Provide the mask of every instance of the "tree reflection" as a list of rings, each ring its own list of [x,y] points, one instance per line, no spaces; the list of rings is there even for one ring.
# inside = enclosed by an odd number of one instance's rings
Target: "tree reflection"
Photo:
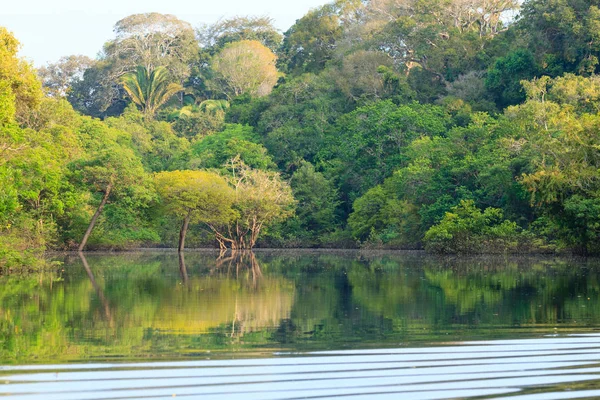
[[[238,351],[247,348],[323,349],[344,346],[380,346],[420,340],[448,340],[496,337],[558,329],[582,328],[600,325],[600,263],[583,265],[578,261],[481,261],[463,258],[456,261],[433,258],[412,258],[395,254],[354,254],[238,251],[234,253],[189,252],[179,255],[167,252],[80,255],[66,261],[57,274],[0,277],[0,358],[4,361],[81,361],[94,357],[161,357],[192,356],[206,350]]]
[[[188,286],[189,281],[185,260],[184,252],[180,251],[179,253],[178,251],[179,263],[179,267],[180,275],[185,286]]]
[[[90,281],[102,305],[104,311],[104,315],[110,326],[113,327],[114,323],[109,303],[105,297],[103,291],[97,283],[93,273],[90,268],[86,258],[83,252],[79,252],[78,254],[82,262],[83,266]]]
[[[258,280],[262,277],[261,269],[255,254],[252,250],[234,250],[230,251],[221,251],[219,257],[217,258],[214,271],[222,270],[226,268],[228,277],[233,269],[235,272],[235,277],[237,280],[240,276],[240,271],[250,271],[251,273],[253,286],[257,287]]]

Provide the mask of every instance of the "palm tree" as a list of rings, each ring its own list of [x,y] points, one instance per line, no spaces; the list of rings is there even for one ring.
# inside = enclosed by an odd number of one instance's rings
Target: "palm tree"
[[[212,115],[216,115],[218,114],[223,115],[228,108],[230,107],[230,103],[226,100],[209,100],[211,99],[202,101],[199,105],[199,109],[204,112],[208,113]]]
[[[130,72],[122,76],[120,81],[123,87],[133,102],[139,106],[146,115],[153,116],[157,109],[172,97],[176,93],[184,89],[180,84],[170,82],[168,72],[166,68],[161,65],[150,72],[143,66],[138,66],[135,72]]]

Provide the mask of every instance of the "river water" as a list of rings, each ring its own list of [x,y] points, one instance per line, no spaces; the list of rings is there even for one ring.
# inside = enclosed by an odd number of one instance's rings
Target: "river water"
[[[18,399],[105,399],[144,398],[285,399],[342,397],[386,399],[500,398],[533,399],[600,398],[600,260],[517,257],[480,257],[442,258],[407,252],[299,251],[262,251],[234,255],[211,252],[187,252],[184,259],[170,251],[56,256],[61,263],[51,272],[0,277],[0,396]]]

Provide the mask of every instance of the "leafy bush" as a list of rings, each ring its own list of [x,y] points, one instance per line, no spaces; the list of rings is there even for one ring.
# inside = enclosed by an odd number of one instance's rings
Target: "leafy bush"
[[[426,250],[435,253],[470,253],[517,252],[537,250],[542,250],[532,234],[521,229],[515,222],[504,220],[502,210],[495,208],[487,208],[483,212],[477,208],[472,200],[462,200],[458,206],[453,207],[451,212],[447,212],[443,219],[437,224],[431,227],[425,234],[424,241]]]

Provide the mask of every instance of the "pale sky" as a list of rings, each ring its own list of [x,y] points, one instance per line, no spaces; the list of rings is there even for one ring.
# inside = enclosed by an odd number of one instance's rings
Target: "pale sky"
[[[62,56],[81,54],[94,58],[107,40],[114,37],[112,27],[119,20],[131,14],[154,12],[176,15],[179,19],[189,22],[195,29],[202,23],[212,23],[221,17],[242,16],[268,16],[274,19],[276,27],[284,31],[311,9],[327,3],[328,0],[163,0],[20,0],[0,0],[0,24],[13,32],[22,45],[20,55],[32,61],[36,67],[44,66],[49,62],[55,62]]]

